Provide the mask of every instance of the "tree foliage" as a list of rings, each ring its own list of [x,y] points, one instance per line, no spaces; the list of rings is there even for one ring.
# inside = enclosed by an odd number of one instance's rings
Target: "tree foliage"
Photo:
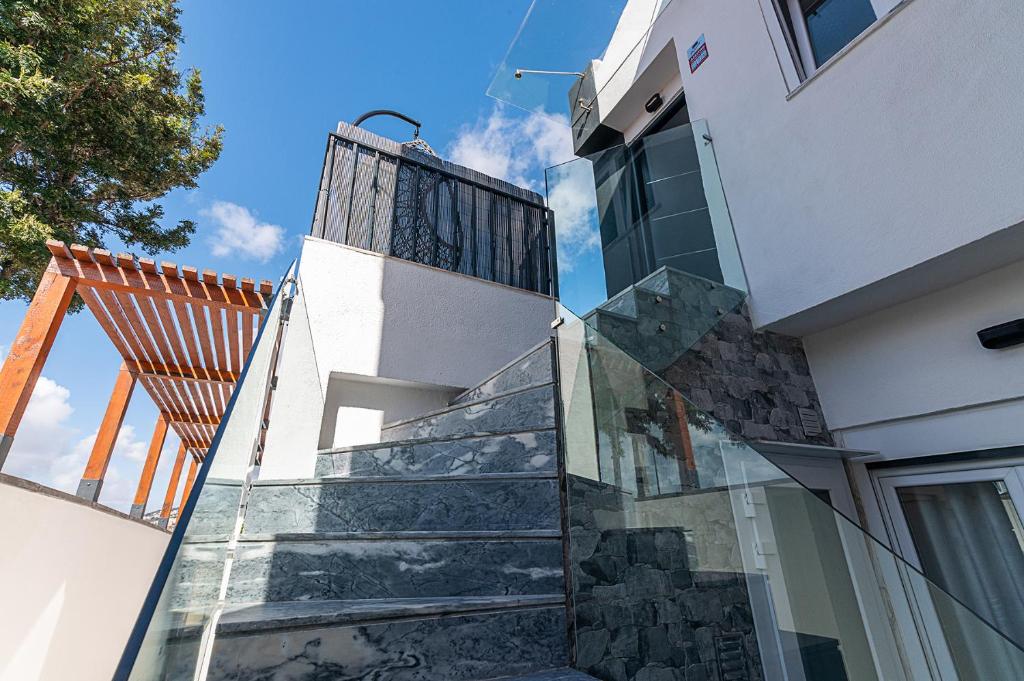
[[[176,187],[195,188],[197,177],[219,157],[223,130],[199,125],[205,107],[199,70],[179,71],[175,64],[182,36],[176,0],[3,0],[0,4],[0,299],[30,298],[50,256],[43,243],[48,237],[100,248],[112,238],[150,254],[187,246],[195,227],[187,219],[167,228],[160,225],[164,209],[155,201]]]

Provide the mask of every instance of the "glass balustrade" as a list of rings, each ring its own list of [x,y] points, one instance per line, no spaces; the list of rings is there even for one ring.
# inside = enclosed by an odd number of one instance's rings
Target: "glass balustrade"
[[[714,153],[713,140],[707,122],[699,120],[641,137],[631,146],[617,146],[546,170],[549,203],[560,236],[560,249],[600,240],[602,261],[585,274],[575,268],[562,277],[562,299],[575,309],[588,309],[666,266],[744,293],[748,288]]]
[[[203,678],[224,601],[234,548],[240,532],[249,488],[258,471],[273,408],[274,378],[285,339],[292,334],[309,337],[308,319],[300,296],[296,296],[295,268],[293,264],[263,318],[258,335],[213,442],[200,469],[191,494],[182,511],[163,560],[115,675],[116,680],[163,681]],[[289,345],[290,352],[312,352],[310,343],[300,341]],[[292,362],[294,366],[316,366],[314,362]]]
[[[570,311],[560,307],[561,322],[556,331],[561,396],[570,540],[571,604],[577,667],[601,679],[800,679],[804,681],[929,679],[986,680],[1024,678],[1024,651],[829,504],[832,490],[804,487]]]

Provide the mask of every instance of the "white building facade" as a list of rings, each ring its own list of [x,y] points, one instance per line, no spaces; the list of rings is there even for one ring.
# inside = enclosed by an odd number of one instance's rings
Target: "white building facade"
[[[1020,617],[998,614],[1018,607],[1024,576],[1024,347],[1020,333],[1024,294],[1024,126],[1021,121],[1024,63],[1018,45],[1024,5],[1010,0],[980,4],[935,0],[754,0],[737,4],[702,0],[628,0],[604,54],[585,65],[568,95],[576,152],[592,169],[609,297],[665,266],[744,290],[753,332],[798,338],[807,364],[831,444],[817,452],[774,442],[758,447],[809,488],[827,490],[833,507],[856,516],[857,522],[1011,638],[1024,635]],[[984,347],[977,332],[1001,325],[999,348]],[[555,168],[555,204],[559,182],[574,171]],[[688,385],[674,384],[689,398]]]

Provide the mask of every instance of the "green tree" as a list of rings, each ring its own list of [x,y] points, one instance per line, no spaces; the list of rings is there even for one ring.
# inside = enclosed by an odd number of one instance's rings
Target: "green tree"
[[[222,128],[200,126],[205,101],[198,69],[180,73],[175,64],[182,36],[176,0],[0,0],[0,299],[30,298],[50,256],[44,243],[47,237],[101,248],[111,237],[150,254],[187,246],[196,226],[188,220],[166,227],[160,225],[164,210],[155,201],[176,187],[194,188],[198,177],[218,158],[222,145]]]

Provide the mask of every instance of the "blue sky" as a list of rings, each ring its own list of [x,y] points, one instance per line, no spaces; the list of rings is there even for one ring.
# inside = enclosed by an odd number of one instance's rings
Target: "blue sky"
[[[339,119],[351,120],[368,109],[393,107],[423,121],[422,136],[443,156],[544,192],[543,167],[570,159],[568,129],[552,119],[500,104],[484,94],[530,4],[529,0],[418,2],[218,2],[183,0],[182,22],[185,38],[178,64],[201,68],[207,103],[207,121],[225,126],[224,151],[212,169],[200,178],[199,190],[174,192],[162,200],[169,222],[188,217],[199,225],[191,246],[157,258],[243,276],[277,279],[297,252],[301,236],[308,232],[326,137]],[[65,320],[4,471],[74,491],[118,369],[119,357],[91,315],[85,311]],[[157,413],[144,389],[137,388],[112,463],[102,502],[118,508],[128,508]],[[576,311],[591,307],[600,285],[600,260],[591,234],[566,235],[564,249],[572,252],[572,271],[562,267],[563,299]],[[5,355],[24,314],[25,303],[0,302],[0,351]],[[169,435],[148,508],[160,506],[177,441]],[[409,126],[386,118],[367,124],[375,131],[403,141],[411,136]]]

